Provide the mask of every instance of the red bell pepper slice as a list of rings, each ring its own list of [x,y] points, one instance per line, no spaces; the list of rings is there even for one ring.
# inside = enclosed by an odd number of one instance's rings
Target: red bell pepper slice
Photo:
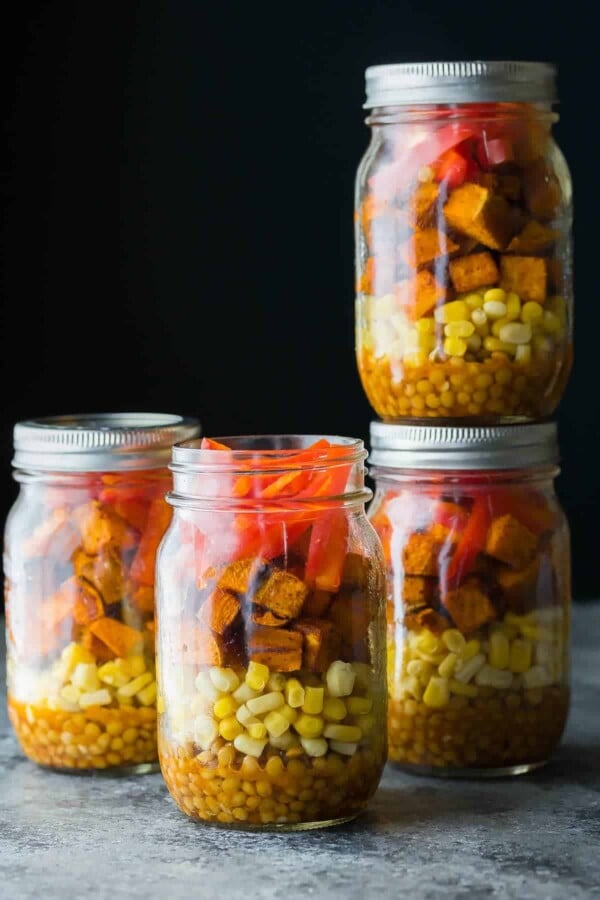
[[[228,446],[213,439],[208,438],[204,437],[201,441],[200,448],[202,450],[209,450],[226,451],[231,452],[231,448]]]
[[[152,502],[149,510],[147,523],[139,543],[137,551],[130,568],[130,578],[137,583],[153,587],[155,578],[155,559],[159,544],[170,523],[172,511],[164,499],[157,499]]]
[[[308,586],[333,593],[339,589],[345,558],[347,553],[348,521],[346,511],[342,509],[332,509],[321,515],[313,525],[308,552],[305,573],[305,580]]]
[[[557,524],[557,514],[552,509],[544,497],[536,491],[526,491],[520,490],[513,493],[509,492],[494,491],[491,495],[491,504],[494,517],[510,514],[537,536],[553,530]]]
[[[460,537],[456,549],[441,574],[446,590],[452,590],[460,583],[471,570],[479,553],[483,551],[492,516],[490,511],[489,496],[479,495],[475,498],[468,520]]]
[[[511,162],[514,158],[513,143],[508,137],[490,137],[484,133],[478,142],[476,153],[478,161],[483,169],[493,168],[507,162]]]
[[[433,511],[432,520],[432,524],[439,524],[454,531],[462,531],[466,525],[469,515],[466,509],[458,504],[447,500],[441,500],[436,503]]]

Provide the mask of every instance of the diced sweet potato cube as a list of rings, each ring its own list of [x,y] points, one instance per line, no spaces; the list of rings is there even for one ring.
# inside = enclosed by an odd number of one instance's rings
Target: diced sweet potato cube
[[[288,672],[300,670],[302,663],[302,653],[303,637],[301,633],[279,628],[258,627],[250,633],[247,643],[248,657],[252,660],[268,666],[273,672]]]
[[[308,618],[321,618],[327,613],[332,601],[332,594],[326,591],[314,590],[308,594],[303,606],[303,614]]]
[[[411,611],[424,606],[433,606],[438,588],[438,583],[436,579],[419,576],[405,575],[402,586],[402,597],[404,606],[407,611]]]
[[[76,624],[85,626],[104,616],[104,608],[101,597],[97,590],[91,585],[84,582],[80,582],[80,587],[73,608],[73,619]]]
[[[507,610],[520,615],[529,612],[542,605],[541,599],[538,595],[537,586],[540,563],[540,558],[536,555],[532,561],[524,569],[516,570],[507,566],[498,567],[496,571],[496,580],[501,590],[504,604]]]
[[[545,259],[529,256],[502,256],[500,260],[501,274],[501,287],[508,292],[513,291],[519,295],[523,302],[530,301],[535,301],[542,304],[545,302],[547,294],[547,272]]]
[[[544,159],[539,159],[526,168],[523,174],[523,188],[526,206],[533,216],[543,222],[552,219],[556,213],[561,201],[561,189],[557,178]]]
[[[404,617],[403,622],[405,628],[410,631],[418,631],[425,628],[435,634],[441,634],[449,625],[448,620],[433,609],[429,608],[407,612]]]
[[[224,654],[221,639],[210,631],[191,626],[184,630],[185,637],[182,647],[182,661],[187,664],[206,666],[222,666],[224,662]]]
[[[440,257],[453,254],[459,250],[459,245],[447,235],[436,228],[424,228],[416,231],[410,239],[399,247],[399,255],[406,264],[412,268],[420,268],[429,264]]]
[[[449,226],[473,238],[491,249],[502,250],[508,243],[513,234],[514,224],[509,203],[502,197],[494,194],[488,189],[475,183],[466,183],[453,191],[444,207],[444,215]]]
[[[367,639],[370,622],[372,618],[367,595],[359,592],[348,592],[342,591],[334,599],[328,613],[329,618],[334,624],[345,645],[352,646]]]
[[[239,594],[245,594],[251,591],[267,570],[267,561],[259,558],[250,558],[233,562],[228,565],[220,572],[217,584],[219,588]]]
[[[515,569],[523,569],[532,561],[537,551],[538,543],[537,536],[510,514],[507,514],[493,519],[489,528],[486,540],[485,551],[488,555],[505,563]]]
[[[289,622],[289,619],[278,617],[269,610],[254,605],[251,616],[252,622],[257,625],[261,625],[267,627],[281,627],[285,625]]]
[[[439,557],[442,547],[441,543],[428,534],[415,533],[410,535],[402,551],[403,566],[405,575],[434,576],[439,575]]]
[[[350,552],[345,557],[342,571],[341,582],[344,587],[363,587],[369,583],[373,568],[373,561],[360,553]]]
[[[478,181],[482,186],[487,188],[494,193],[511,201],[515,201],[519,200],[521,189],[521,181],[518,175],[484,173],[478,177]]]
[[[499,271],[492,256],[488,251],[461,257],[451,260],[449,264],[449,273],[455,290],[460,293],[472,291],[484,286],[489,286],[497,284],[499,279]]]
[[[564,287],[563,280],[564,274],[563,265],[561,260],[548,258],[546,260],[546,266],[549,289],[561,294],[563,293]]]
[[[79,578],[92,586],[100,595],[106,606],[119,602],[123,597],[125,590],[124,583],[125,577],[123,564],[118,550],[111,545],[107,545],[101,549],[96,556],[89,556],[81,549],[75,552],[73,559],[74,571]]]
[[[396,285],[395,292],[399,304],[411,319],[416,320],[430,313],[436,306],[445,302],[447,298],[447,291],[444,285],[440,284],[428,270],[423,270],[416,273],[414,277],[401,281]]]
[[[306,585],[292,573],[277,569],[271,572],[252,597],[254,603],[272,611],[276,615],[282,618],[291,619],[296,618],[302,610],[303,604],[308,592]]]
[[[496,618],[496,611],[490,599],[478,579],[469,579],[459,588],[447,592],[442,598],[442,603],[452,618],[458,629],[464,634],[468,634]]]
[[[534,255],[548,250],[555,242],[559,236],[558,232],[534,220],[529,220],[521,232],[512,239],[507,248],[507,252],[525,255]]]
[[[111,510],[97,501],[92,501],[75,509],[72,515],[79,531],[84,552],[94,557],[106,544],[112,543],[124,550],[132,549],[137,543],[137,532]]]
[[[240,612],[240,602],[234,593],[219,588],[211,592],[202,605],[198,614],[198,618],[202,626],[211,630],[222,636],[234,623]]]
[[[313,672],[321,673],[327,670],[329,666],[338,656],[340,649],[340,637],[331,621],[315,619],[303,619],[294,624],[294,630],[301,633],[303,640],[303,667]]]
[[[91,624],[89,629],[91,633],[113,651],[115,656],[124,657],[138,650],[143,643],[143,634],[139,631],[112,618],[104,617],[98,619]]]
[[[143,613],[154,613],[154,588],[152,587],[142,585],[136,588],[136,589],[131,596],[131,602],[138,612]]]
[[[415,190],[408,203],[408,220],[412,226],[422,227],[430,219],[439,195],[439,187],[435,182],[431,181],[419,185]]]
[[[87,628],[83,633],[81,640],[83,647],[89,651],[94,656],[97,661],[101,663],[109,661],[113,659],[118,655],[113,650],[97,637]]]

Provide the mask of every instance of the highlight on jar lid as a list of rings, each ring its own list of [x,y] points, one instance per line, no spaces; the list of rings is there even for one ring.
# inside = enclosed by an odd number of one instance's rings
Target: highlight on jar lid
[[[275,435],[228,436],[184,441],[173,446],[171,467],[174,477],[174,490],[169,499],[176,503],[180,497],[231,496],[239,499],[248,498],[267,500],[282,500],[305,501],[335,497],[353,490],[360,491],[363,502],[367,493],[363,485],[363,462],[367,455],[362,440],[337,436],[301,435]],[[220,472],[226,477],[218,478]]]
[[[363,108],[401,105],[457,103],[466,102],[556,102],[556,67],[550,63],[515,61],[432,61],[424,62],[370,66],[366,71],[366,101]]]
[[[478,426],[397,425],[373,421],[370,426],[371,450],[368,461],[374,466],[411,469],[478,470],[514,469],[557,464],[559,459],[557,428],[555,422],[494,426]]]
[[[158,468],[168,465],[173,443],[199,436],[201,428],[198,419],[172,414],[137,412],[133,413],[109,413],[55,416],[32,419],[17,423],[14,428],[14,455],[12,463],[16,469],[36,471],[88,472]]]

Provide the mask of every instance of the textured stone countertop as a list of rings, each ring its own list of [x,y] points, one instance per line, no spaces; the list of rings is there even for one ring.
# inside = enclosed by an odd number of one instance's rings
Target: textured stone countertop
[[[8,900],[119,900],[123,898],[164,898],[168,900],[310,898],[408,898],[412,900],[513,900],[581,900],[600,896],[600,605],[577,606],[574,617],[574,695],[571,717],[564,742],[551,764],[537,773],[508,780],[470,781],[412,777],[389,768],[367,814],[352,824],[335,829],[292,834],[252,834],[219,830],[188,821],[172,804],[159,774],[120,779],[52,774],[24,760],[8,727],[4,702],[0,709],[0,898]]]

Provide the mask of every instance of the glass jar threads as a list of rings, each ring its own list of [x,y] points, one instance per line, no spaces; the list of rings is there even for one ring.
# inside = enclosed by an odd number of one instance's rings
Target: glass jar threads
[[[562,395],[572,363],[572,190],[568,168],[550,130],[558,118],[551,108],[556,99],[554,67],[542,63],[472,62],[376,66],[367,70],[367,103],[372,140],[358,170],[356,189],[356,341],[358,368],[365,392],[375,412],[384,419],[447,417],[502,420],[541,418],[553,413]]]
[[[545,763],[559,742],[568,712],[568,648],[570,596],[569,529],[552,487],[557,468],[556,427],[552,424],[475,428],[400,426],[372,423],[372,461],[377,490],[368,514],[382,541],[388,574],[388,619],[389,759],[406,767],[438,775],[496,775],[524,773]]]
[[[379,782],[386,755],[385,623],[383,562],[379,542],[365,515],[364,450],[360,440],[298,436],[256,436],[186,442],[173,448],[173,520],[160,550],[158,570],[159,753],[164,778],[179,808],[192,818],[233,827],[301,829],[330,825],[353,818],[364,809]]]
[[[154,656],[154,567],[157,548],[172,514],[164,498],[172,483],[168,465],[172,442],[199,434],[198,422],[173,415],[139,413],[57,417],[17,423],[14,432],[15,453],[13,463],[20,491],[6,523],[4,561],[7,616],[8,713],[24,753],[38,764],[66,770],[148,771],[156,762],[156,686]]]

